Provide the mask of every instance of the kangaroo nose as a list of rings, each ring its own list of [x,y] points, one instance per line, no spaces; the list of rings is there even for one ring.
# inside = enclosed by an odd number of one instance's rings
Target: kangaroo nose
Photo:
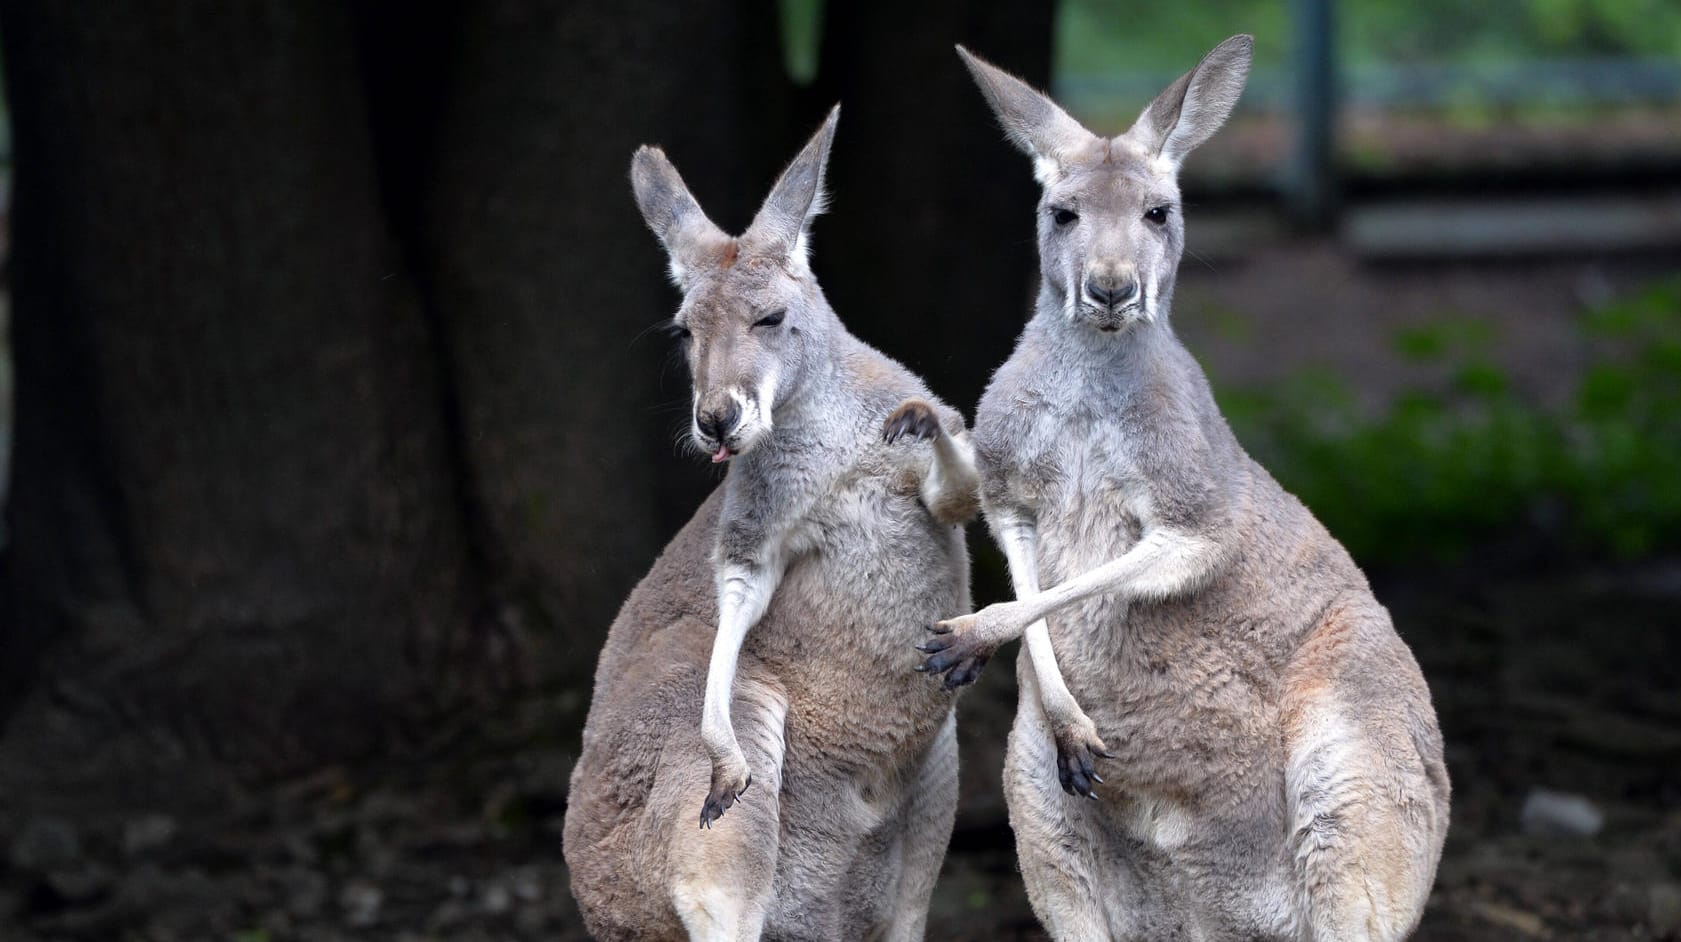
[[[1137,293],[1137,283],[1129,277],[1090,277],[1085,284],[1085,291],[1093,300],[1111,308],[1131,300]]]
[[[732,401],[724,408],[700,414],[697,418],[697,425],[703,433],[715,441],[722,442],[738,423],[741,413],[739,405]]]

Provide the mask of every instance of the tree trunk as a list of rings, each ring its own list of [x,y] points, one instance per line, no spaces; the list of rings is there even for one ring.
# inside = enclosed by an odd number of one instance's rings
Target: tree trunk
[[[957,41],[1042,88],[1049,83],[1054,3],[978,4],[949,0],[912,3],[862,0],[828,3],[815,95],[823,101],[844,101],[842,127],[834,150],[830,178],[835,195],[835,218],[819,223],[813,263],[842,318],[859,334],[922,374],[937,394],[970,413],[994,367],[1005,359],[1029,312],[1036,266],[1033,250],[1035,190],[1028,161],[1009,146],[952,48]]]
[[[14,272],[18,410],[6,655],[8,691],[28,690],[2,744],[6,777],[97,787],[176,791],[197,759],[254,773],[373,747],[382,737],[377,721],[426,700],[477,592],[466,567],[428,328],[382,223],[349,23],[334,4],[137,4],[122,10],[23,0],[5,6],[4,35],[17,153]]]
[[[660,388],[660,343],[631,339],[674,307],[654,238],[642,230],[624,174],[635,143],[662,139],[720,213],[738,215],[769,172],[753,172],[752,41],[775,27],[767,4],[631,2],[593,15],[570,3],[181,2],[102,6],[7,0],[0,7],[16,155],[13,269],[17,415],[9,549],[0,574],[0,797],[169,804],[215,794],[228,780],[295,770],[401,741],[407,725],[486,687],[497,650],[583,683],[616,606],[705,486],[701,475],[675,476],[660,401],[687,398],[675,369]],[[497,628],[509,623],[551,628],[531,653]]]
[[[760,128],[777,126],[781,73],[770,2],[543,4],[495,0],[469,5],[454,52],[451,91],[440,112],[436,172],[426,194],[420,265],[442,318],[472,480],[482,501],[483,536],[503,611],[540,640],[549,678],[586,691],[610,618],[668,537],[687,520],[712,478],[699,463],[684,460],[671,443],[690,412],[687,375],[658,325],[675,311],[680,296],[664,279],[665,257],[634,206],[628,182],[629,158],[640,143],[661,143],[719,223],[746,219],[775,169]]]

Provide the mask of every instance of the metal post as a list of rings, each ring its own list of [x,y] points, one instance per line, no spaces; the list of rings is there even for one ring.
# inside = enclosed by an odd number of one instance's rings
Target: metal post
[[[1334,213],[1338,187],[1335,166],[1336,71],[1335,66],[1333,0],[1292,0],[1291,19],[1295,41],[1292,65],[1298,122],[1294,152],[1286,174],[1285,189],[1291,213],[1302,223],[1313,226],[1328,225]]]

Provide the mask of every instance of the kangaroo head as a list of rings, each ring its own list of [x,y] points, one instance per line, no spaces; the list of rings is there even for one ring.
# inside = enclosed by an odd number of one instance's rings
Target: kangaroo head
[[[668,251],[671,277],[685,295],[672,323],[683,344],[693,383],[692,438],[716,463],[748,451],[772,429],[774,410],[797,395],[808,367],[825,356],[822,347],[836,318],[819,290],[807,259],[807,227],[824,206],[823,176],[840,109],[836,105],[821,128],[781,175],[748,229],[739,236],[728,236],[707,218],[662,150],[644,145],[633,157],[630,179],[643,216]]]
[[[1224,124],[1243,89],[1251,59],[1252,37],[1240,34],[1224,41],[1150,103],[1128,132],[1107,139],[1090,132],[1039,91],[958,47],[958,52],[1012,141],[1034,159],[1035,176],[1043,188],[1039,204],[1038,239],[1043,280],[1071,321],[1086,323],[1100,331],[1115,332],[1165,316],[1184,242],[1177,176],[1183,158]]]

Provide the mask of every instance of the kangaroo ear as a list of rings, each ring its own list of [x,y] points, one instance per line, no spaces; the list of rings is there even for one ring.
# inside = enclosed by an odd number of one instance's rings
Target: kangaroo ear
[[[956,50],[1012,142],[1034,159],[1035,178],[1042,184],[1048,184],[1060,177],[1068,161],[1080,147],[1094,139],[1093,135],[1045,95],[1021,80],[975,56],[959,44]]]
[[[755,241],[783,254],[797,265],[807,265],[807,237],[810,220],[825,211],[827,199],[824,183],[825,172],[837,125],[840,108],[838,104],[833,107],[822,125],[780,176],[743,237]]]
[[[637,150],[632,160],[630,175],[636,202],[646,222],[665,247],[668,255],[671,278],[681,289],[687,272],[693,268],[704,246],[725,236],[705,215],[673,165],[659,148],[645,145]]]
[[[1245,85],[1252,57],[1253,38],[1245,33],[1227,39],[1212,50],[1192,69],[1173,83],[1150,103],[1127,133],[1147,151],[1164,157],[1177,167],[1189,152],[1212,136],[1229,117]]]

